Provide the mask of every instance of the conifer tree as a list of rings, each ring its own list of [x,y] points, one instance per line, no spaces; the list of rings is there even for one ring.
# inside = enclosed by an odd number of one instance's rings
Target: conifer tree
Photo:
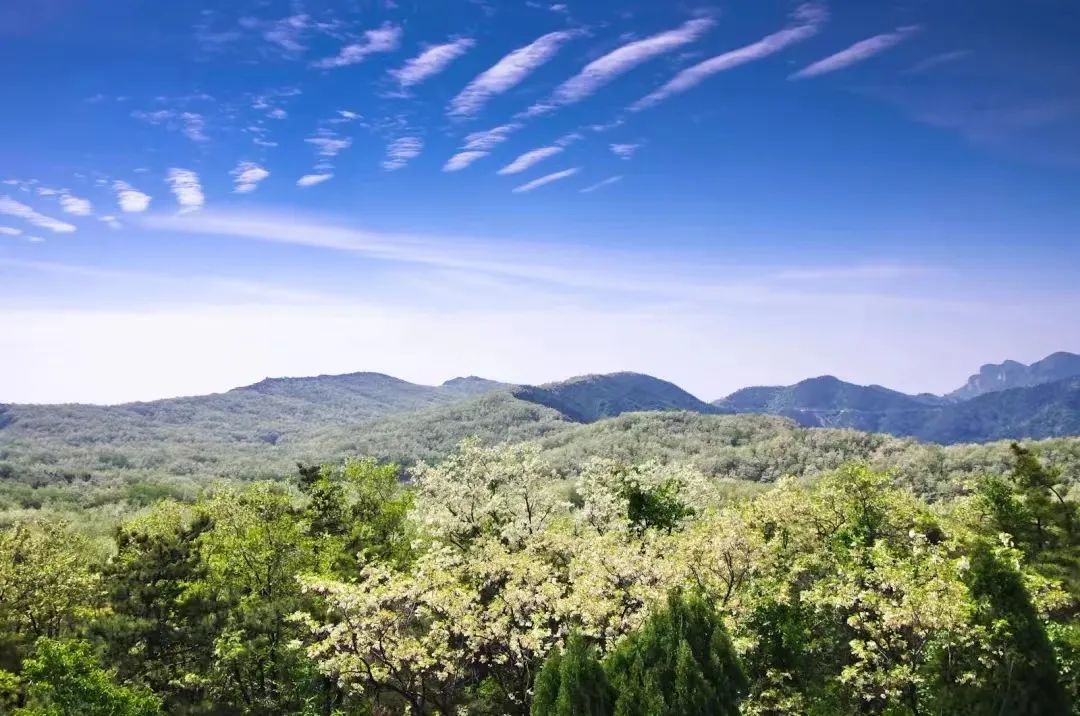
[[[721,716],[738,713],[739,701],[747,686],[747,681],[739,665],[719,615],[712,606],[699,596],[685,596],[675,590],[669,596],[666,609],[653,615],[641,630],[632,634],[605,659],[604,666],[610,682],[616,693],[614,716]]]
[[[595,651],[580,634],[575,633],[570,636],[563,651],[554,650],[546,660],[535,682],[533,702],[531,712],[532,716],[608,716],[612,715],[613,697],[612,691],[600,662],[595,655]]]

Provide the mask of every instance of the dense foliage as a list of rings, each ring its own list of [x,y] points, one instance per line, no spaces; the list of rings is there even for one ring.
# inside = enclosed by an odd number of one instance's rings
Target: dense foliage
[[[397,466],[366,460],[299,469],[293,480],[219,486],[186,503],[167,499],[121,523],[106,546],[46,513],[13,515],[0,531],[0,709],[21,714],[570,714],[1078,714],[1080,654],[1080,518],[1062,472],[1025,447],[1006,448],[999,470],[973,471],[929,504],[906,487],[925,484],[911,465],[902,483],[864,464],[823,467],[813,478],[782,478],[770,490],[742,491],[696,467],[707,450],[680,464],[665,452],[629,461],[602,455],[572,463],[568,447],[528,443],[501,448],[468,439],[441,462],[418,464],[403,483]]]
[[[863,462],[880,471],[887,471],[922,496],[934,499],[955,494],[979,475],[1006,472],[1011,460],[1008,443],[942,446],[882,435],[835,429],[804,429],[783,418],[753,415],[721,416],[679,412],[632,413],[586,425],[569,422],[555,411],[499,392],[422,411],[391,416],[357,427],[321,428],[308,438],[284,437],[275,445],[239,442],[224,449],[193,440],[150,445],[136,441],[124,447],[94,444],[75,446],[59,439],[52,447],[37,443],[0,446],[0,522],[22,515],[49,513],[76,522],[81,531],[105,539],[122,517],[166,498],[191,503],[208,487],[225,483],[240,485],[252,479],[277,479],[289,471],[296,459],[311,462],[338,461],[349,455],[368,455],[403,465],[407,475],[418,461],[441,461],[463,439],[475,434],[487,445],[536,440],[550,465],[563,477],[576,479],[591,457],[599,456],[630,464],[656,459],[666,464],[687,464],[714,478],[768,485],[784,476],[813,477],[851,462]],[[1062,438],[1034,443],[1044,461],[1062,470],[1066,483],[1080,483],[1080,438]]]

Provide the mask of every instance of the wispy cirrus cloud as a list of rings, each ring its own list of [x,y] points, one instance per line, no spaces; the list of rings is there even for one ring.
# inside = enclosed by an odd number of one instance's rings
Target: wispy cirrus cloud
[[[319,69],[328,69],[344,67],[360,63],[373,54],[391,52],[398,49],[403,32],[401,27],[385,22],[381,27],[365,32],[361,40],[343,47],[337,55],[314,62],[312,66]]]
[[[590,96],[621,75],[650,60],[696,41],[716,23],[710,18],[698,18],[686,22],[681,27],[626,44],[590,63],[577,75],[560,85],[547,100],[535,104],[522,114],[529,117],[545,114],[561,107],[576,103]]]
[[[70,233],[76,231],[76,227],[70,223],[64,222],[42,214],[27,205],[12,199],[8,196],[2,196],[0,200],[0,214],[22,219],[28,223],[37,227],[47,229],[56,233]]]
[[[303,36],[309,25],[310,19],[307,14],[296,14],[273,22],[263,33],[263,37],[266,41],[278,46],[286,53],[290,55],[298,55],[307,49],[302,40]]]
[[[517,49],[505,56],[493,66],[473,79],[450,103],[447,114],[452,117],[468,117],[476,115],[490,99],[511,89],[519,84],[535,70],[552,59],[566,42],[580,35],[581,31],[568,30],[548,33],[526,46]]]
[[[577,174],[580,170],[579,168],[572,168],[544,176],[513,189],[513,193],[524,193],[532,191],[545,185],[565,179]]]
[[[259,183],[270,176],[270,172],[261,166],[251,161],[242,161],[230,172],[234,180],[234,193],[250,193],[256,190]]]
[[[196,211],[204,205],[205,200],[198,174],[190,170],[178,168],[171,168],[168,172],[166,178],[181,208],[182,212]]]
[[[622,181],[624,177],[621,175],[616,175],[603,180],[586,188],[581,189],[579,193],[586,194],[591,193],[603,188]]]
[[[23,230],[12,227],[4,226],[0,226],[0,235],[9,236],[19,236],[23,234]]]
[[[77,197],[68,193],[62,193],[59,200],[62,210],[66,213],[79,216],[87,216],[92,214],[92,203],[86,199]]]
[[[498,171],[499,175],[509,175],[519,173],[526,170],[547,158],[554,156],[562,152],[564,148],[557,146],[546,146],[526,152],[518,157],[512,162]]]
[[[113,183],[113,188],[116,193],[118,204],[122,211],[128,213],[139,213],[145,211],[148,207],[151,201],[151,197],[143,192],[139,191],[127,182],[118,180]]]
[[[332,158],[338,155],[342,151],[350,147],[352,143],[352,139],[345,137],[341,137],[331,130],[325,129],[319,129],[315,136],[305,138],[304,141],[316,147],[318,155],[327,158]]]
[[[153,125],[162,125],[169,129],[179,131],[192,141],[197,142],[204,142],[209,141],[206,131],[206,120],[201,114],[189,111],[179,112],[163,109],[151,111],[134,111],[130,116]]]
[[[880,34],[856,43],[848,48],[814,63],[791,75],[788,79],[799,79],[810,78],[838,71],[862,62],[903,42],[921,29],[918,25],[898,28],[895,32]]]
[[[299,178],[296,183],[298,187],[308,187],[320,184],[333,178],[333,173],[322,173],[320,174],[308,174]]]
[[[640,147],[640,143],[613,143],[609,145],[610,151],[618,157],[625,160],[631,159]]]
[[[467,150],[459,152],[451,157],[443,166],[443,172],[454,172],[463,170],[479,159],[487,156],[490,152],[482,151]]]
[[[973,51],[964,49],[966,50],[957,50],[938,54],[927,58],[919,62],[907,69],[904,73],[911,75],[920,74],[934,68],[968,58],[973,54]]]
[[[506,141],[509,136],[523,125],[516,123],[509,123],[487,130],[475,132],[468,134],[463,146],[443,167],[443,172],[455,172],[466,168],[476,161],[488,155],[494,147]]]
[[[398,138],[389,144],[387,148],[387,155],[381,165],[386,171],[394,171],[404,168],[410,160],[416,157],[422,152],[424,144],[422,138],[410,136]]]
[[[747,46],[715,56],[681,71],[667,83],[630,106],[630,111],[637,112],[656,105],[673,96],[687,91],[714,75],[777,53],[790,46],[814,36],[827,20],[827,12],[823,6],[816,4],[805,4],[795,11],[792,25]]]
[[[475,40],[468,38],[460,38],[449,42],[428,47],[417,56],[409,60],[400,69],[390,70],[390,75],[395,78],[403,90],[413,87],[442,72],[455,60],[463,55],[470,49],[475,46]]]

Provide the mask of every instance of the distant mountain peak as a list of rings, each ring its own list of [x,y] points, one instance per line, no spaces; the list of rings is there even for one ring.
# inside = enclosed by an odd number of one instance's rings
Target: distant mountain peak
[[[979,372],[969,377],[964,386],[948,394],[946,398],[959,401],[968,400],[988,393],[1022,387],[1029,387],[1059,381],[1080,375],[1080,355],[1059,351],[1029,365],[1013,360],[1006,360],[998,364],[987,364],[980,367]]]
[[[513,390],[514,397],[555,409],[575,421],[586,423],[630,412],[649,411],[683,410],[701,413],[724,412],[699,399],[672,383],[644,374],[625,371],[607,374],[592,374],[573,377],[565,381],[537,386],[523,386]]]
[[[509,387],[507,384],[473,375],[452,378],[442,383],[439,389],[463,396],[482,394]]]

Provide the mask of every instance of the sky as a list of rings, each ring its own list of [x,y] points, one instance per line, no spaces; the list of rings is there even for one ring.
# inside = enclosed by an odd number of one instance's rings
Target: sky
[[[751,384],[786,384],[821,374],[913,392],[952,390],[983,364],[1009,358],[1030,362],[1058,350],[1080,350],[1080,6],[1069,0],[901,0],[826,2],[651,0],[251,0],[163,3],[134,0],[0,0],[0,402],[117,402],[221,391],[268,377],[377,371],[426,384],[466,374],[525,384],[625,369],[654,374],[710,400]]]

